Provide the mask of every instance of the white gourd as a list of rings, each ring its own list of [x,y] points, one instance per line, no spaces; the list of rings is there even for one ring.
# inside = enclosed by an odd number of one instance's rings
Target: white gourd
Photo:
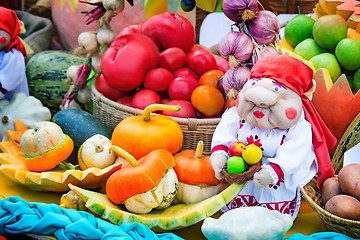
[[[293,224],[293,220],[291,216],[287,214],[283,214],[276,210],[270,210],[267,208],[256,206],[254,207],[244,207],[236,208],[226,212],[217,219],[209,217],[205,219],[201,227],[201,231],[208,240],[230,239],[233,240],[281,240]]]
[[[18,119],[28,128],[34,128],[37,123],[44,121],[49,121],[51,118],[51,114],[50,110],[46,107],[42,105],[41,101],[36,98],[32,96],[28,96],[22,92],[16,92],[10,100],[6,99],[0,99],[0,140],[4,139],[6,130],[15,130],[13,122]]]

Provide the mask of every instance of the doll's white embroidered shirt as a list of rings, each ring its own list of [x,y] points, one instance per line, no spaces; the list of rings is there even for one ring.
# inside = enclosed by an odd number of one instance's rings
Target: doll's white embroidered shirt
[[[231,143],[238,141],[244,142],[246,144],[255,144],[262,149],[264,158],[262,167],[268,170],[274,181],[273,184],[260,188],[255,187],[252,181],[248,181],[235,199],[222,210],[226,211],[236,207],[260,205],[286,213],[296,217],[300,204],[300,188],[309,182],[315,175],[317,170],[316,167],[315,155],[312,142],[311,124],[305,120],[303,112],[297,124],[287,130],[275,128],[276,129],[264,129],[252,126],[239,117],[234,107],[227,110],[224,114],[214,133],[212,141],[212,149],[217,149],[218,146],[222,146],[222,149],[229,147]],[[275,164],[280,168],[284,177],[277,178],[278,174],[271,166]]]

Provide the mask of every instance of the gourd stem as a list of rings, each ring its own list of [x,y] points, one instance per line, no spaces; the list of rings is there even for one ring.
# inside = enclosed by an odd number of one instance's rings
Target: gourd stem
[[[199,141],[197,145],[196,151],[195,154],[195,158],[200,159],[202,158],[202,156],[204,145],[203,141]]]
[[[144,121],[149,121],[150,119],[150,115],[152,112],[160,110],[165,111],[171,111],[175,112],[180,110],[181,108],[181,106],[179,105],[175,105],[157,104],[149,104],[144,110],[142,116]]]
[[[134,167],[139,165],[138,161],[129,153],[127,152],[123,149],[117,146],[113,145],[108,148],[113,151],[118,155],[122,157],[130,163],[128,164],[130,164]]]

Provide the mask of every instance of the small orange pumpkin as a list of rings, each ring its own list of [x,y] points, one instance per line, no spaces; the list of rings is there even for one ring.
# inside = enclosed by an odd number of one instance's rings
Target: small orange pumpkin
[[[185,150],[179,153],[174,156],[175,162],[174,169],[178,177],[178,180],[187,184],[198,185],[216,185],[220,184],[223,180],[220,180],[215,177],[215,173],[211,165],[210,156],[206,156],[202,154],[203,150],[203,142],[199,141],[196,151],[194,150]]]
[[[106,185],[106,193],[110,200],[116,204],[121,204],[127,199],[135,195],[149,191],[158,186],[162,178],[169,168],[173,167],[175,163],[173,155],[168,151],[164,149],[160,149],[154,150],[137,161],[133,156],[117,146],[112,146],[109,148],[118,154],[120,153],[130,164],[112,174],[108,179]]]
[[[27,168],[31,171],[40,172],[49,170],[57,166],[61,162],[69,157],[73,150],[74,146],[72,139],[68,135],[64,134],[61,128],[56,124],[52,122],[47,121],[43,121],[38,124],[34,129],[29,129],[25,131],[22,135],[20,143],[22,149],[25,155],[25,164]]]
[[[165,149],[174,154],[179,151],[182,146],[183,140],[183,133],[179,124],[170,117],[161,115],[149,115],[154,111],[162,110],[167,111],[179,111],[181,106],[177,105],[151,104],[144,109],[142,116],[134,116],[123,119],[115,128],[112,135],[112,144],[120,147],[130,154],[136,159],[138,159],[146,155],[156,149]]]

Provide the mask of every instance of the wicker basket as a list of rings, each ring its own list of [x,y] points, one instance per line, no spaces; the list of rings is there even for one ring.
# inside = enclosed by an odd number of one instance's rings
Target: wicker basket
[[[199,141],[202,140],[204,143],[204,148],[203,155],[210,155],[211,151],[211,145],[212,137],[216,127],[219,122],[221,118],[202,119],[190,118],[183,118],[171,117],[179,124],[183,131],[184,138],[182,147],[180,151],[187,149],[190,150],[192,149],[195,150]],[[96,80],[94,79],[91,86],[91,95],[93,102],[93,115],[106,125],[113,130],[119,122],[125,118],[137,115],[141,115],[143,111],[142,110],[126,106],[115,102],[107,98],[99,92],[97,90],[95,86]]]
[[[318,214],[324,223],[327,230],[332,231],[338,232],[344,234],[353,238],[360,238],[360,221],[351,220],[337,216],[329,212],[324,209],[319,189],[316,186],[316,179],[313,179],[311,182],[302,188],[301,187],[301,192],[303,197],[306,201]]]
[[[351,220],[337,216],[325,210],[323,202],[322,202],[320,190],[316,187],[316,179],[314,178],[311,182],[302,188],[301,191],[303,197],[308,203],[318,214],[323,221],[327,229],[331,231],[335,231],[349,236],[355,238],[360,238],[360,221]],[[345,135],[341,138],[334,154],[332,158],[332,164],[334,168],[336,175],[343,166],[343,157],[345,152],[360,142],[360,137],[357,131],[353,134],[349,135]],[[349,131],[360,124],[360,113],[352,122],[348,127]]]

